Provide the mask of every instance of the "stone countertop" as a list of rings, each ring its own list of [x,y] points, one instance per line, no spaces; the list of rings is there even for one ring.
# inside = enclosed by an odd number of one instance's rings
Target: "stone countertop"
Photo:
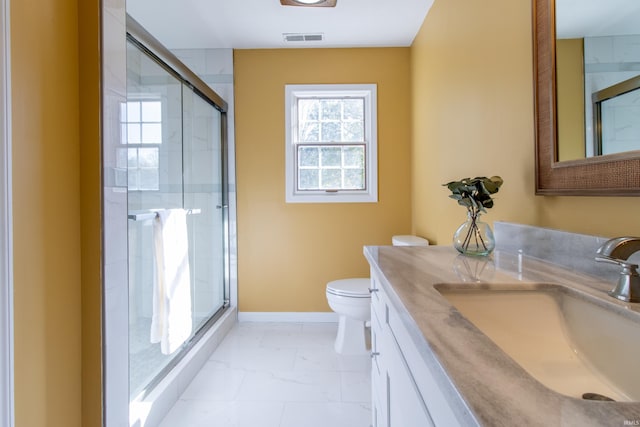
[[[540,284],[560,284],[610,302],[634,316],[640,315],[640,304],[630,304],[615,300],[605,294],[614,285],[595,277],[579,273],[533,258],[513,253],[496,251],[489,258],[461,256],[454,248],[444,246],[412,247],[366,246],[363,253],[380,279],[380,284],[394,306],[427,365],[436,377],[438,384],[458,415],[462,425],[478,424],[484,426],[613,426],[640,425],[640,403],[588,401],[563,395],[548,388],[536,380],[463,316],[438,292],[434,285],[445,284],[472,284],[479,287],[521,286],[525,289]],[[631,366],[629,370],[637,370],[639,366]]]

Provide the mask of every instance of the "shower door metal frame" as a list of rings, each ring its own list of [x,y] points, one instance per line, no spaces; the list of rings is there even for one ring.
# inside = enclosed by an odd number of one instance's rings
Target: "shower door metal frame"
[[[11,138],[11,95],[10,62],[10,22],[9,6],[10,0],[0,0],[0,57],[0,169],[2,173],[0,177],[0,350],[0,416],[0,425],[10,427],[14,426],[13,335],[13,315],[12,222],[12,195]]]

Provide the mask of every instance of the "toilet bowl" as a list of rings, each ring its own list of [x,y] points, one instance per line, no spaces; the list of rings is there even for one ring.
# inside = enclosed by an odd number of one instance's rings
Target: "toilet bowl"
[[[338,331],[334,345],[335,351],[340,354],[351,355],[366,354],[369,350],[368,330],[365,325],[370,321],[370,310],[371,296],[369,291],[370,283],[370,278],[352,278],[330,281],[326,287],[326,295],[329,306],[339,317]],[[400,236],[393,236],[392,240],[393,246],[428,246],[429,242],[425,239],[415,236],[404,235]]]
[[[339,279],[328,283],[326,289],[327,300],[331,309],[339,315],[338,331],[334,346],[336,352],[342,354],[363,354],[367,352],[366,322],[370,320],[370,308],[371,296],[369,291],[370,279],[366,278]]]

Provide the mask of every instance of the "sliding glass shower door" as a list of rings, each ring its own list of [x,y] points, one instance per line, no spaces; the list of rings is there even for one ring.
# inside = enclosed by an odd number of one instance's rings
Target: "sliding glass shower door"
[[[127,71],[127,102],[121,116],[124,145],[118,152],[119,171],[127,178],[129,220],[128,224],[129,306],[129,380],[130,398],[134,398],[156,381],[180,358],[198,336],[198,332],[224,307],[227,299],[225,281],[226,222],[225,217],[225,172],[223,166],[223,116],[213,102],[196,91],[175,72],[156,58],[149,55],[137,42],[130,40],[128,44]],[[158,254],[159,212],[180,209],[186,214],[186,236],[188,252],[188,268],[190,303],[178,308],[191,313],[190,338],[179,342],[175,351],[164,350],[151,333],[153,319],[155,329],[160,310],[170,310],[171,291],[164,290],[168,279],[158,277]],[[180,240],[185,236],[164,233],[164,245],[173,245],[172,237]],[[158,304],[158,295],[164,295],[167,307]]]
[[[197,215],[188,216],[189,244],[189,252],[192,269],[193,326],[197,330],[214,315],[225,303],[224,267],[225,263],[225,220],[226,204],[224,190],[223,150],[221,126],[221,114],[204,97],[183,85],[183,154],[183,187],[185,208],[201,212]]]

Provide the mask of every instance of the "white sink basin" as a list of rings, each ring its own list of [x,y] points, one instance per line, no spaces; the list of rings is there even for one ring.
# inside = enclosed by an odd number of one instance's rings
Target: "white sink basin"
[[[640,326],[638,313],[627,310],[623,307],[579,293],[570,288],[554,285],[542,285],[534,290],[514,290],[473,289],[451,285],[439,285],[436,289],[464,316],[537,380],[549,388],[565,395],[580,398],[586,393],[595,393],[620,401],[640,401]]]

